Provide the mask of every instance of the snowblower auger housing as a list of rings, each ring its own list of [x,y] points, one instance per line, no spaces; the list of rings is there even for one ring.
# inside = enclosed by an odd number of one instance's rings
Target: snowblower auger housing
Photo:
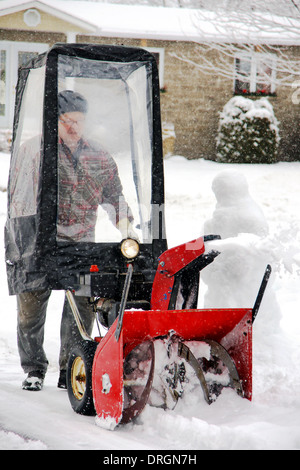
[[[137,417],[147,403],[166,408],[174,407],[186,389],[195,380],[207,403],[212,403],[225,387],[232,387],[240,396],[252,399],[252,328],[270,272],[268,266],[254,308],[216,309],[198,309],[199,274],[219,253],[207,249],[209,239],[215,235],[204,236],[168,250],[165,231],[163,161],[158,72],[155,57],[144,49],[91,44],[58,44],[20,69],[17,90],[11,163],[8,190],[8,215],[5,228],[6,262],[10,295],[37,289],[64,289],[82,338],[82,344],[76,344],[71,352],[67,373],[68,394],[73,409],[80,414],[96,414],[99,425],[112,429]],[[100,335],[93,339],[85,330],[76,301],[77,296],[88,297],[93,304]],[[103,325],[108,332],[104,335],[100,332]]]

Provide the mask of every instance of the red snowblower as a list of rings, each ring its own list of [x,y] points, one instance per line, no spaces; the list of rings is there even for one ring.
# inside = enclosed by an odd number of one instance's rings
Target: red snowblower
[[[90,44],[57,44],[46,53],[33,59],[30,64],[20,69],[17,93],[8,203],[8,216],[5,233],[8,282],[11,295],[36,288],[64,289],[82,338],[81,342],[72,346],[67,371],[67,389],[71,405],[76,413],[97,416],[97,424],[111,430],[138,417],[147,404],[170,410],[194,386],[209,405],[215,401],[225,387],[231,387],[239,396],[252,400],[252,329],[271,271],[267,265],[253,308],[197,309],[201,270],[210,264],[219,253],[209,249],[209,240],[221,237],[210,234],[168,249],[165,231],[163,159],[158,70],[155,56],[144,49]],[[67,178],[59,134],[60,99],[75,94],[77,100],[77,121],[66,120],[66,107],[63,124],[69,128],[81,125],[85,129],[75,163],[71,153],[68,164],[74,173]],[[93,307],[100,335],[93,337],[87,332],[77,305],[77,297],[87,297]]]
[[[109,429],[114,429],[116,425],[128,423],[139,415],[147,403],[165,408],[173,408],[185,390],[185,384],[196,379],[201,387],[205,401],[209,404],[215,401],[224,387],[231,387],[239,396],[252,400],[252,326],[258,311],[271,270],[268,264],[253,308],[199,309],[182,305],[188,298],[184,296],[185,286],[191,295],[189,281],[197,271],[213,260],[217,253],[205,253],[204,239],[200,238],[191,242],[165,251],[158,259],[158,265],[152,288],[150,310],[131,308],[127,310],[127,298],[134,269],[134,260],[130,260],[124,283],[124,289],[117,317],[104,337],[89,338],[84,329],[71,292],[67,292],[76,319],[84,341],[81,346],[75,346],[70,358],[68,372],[68,389],[70,401],[75,411],[84,414],[97,414],[97,421],[99,425]],[[102,300],[96,308],[99,315],[103,306]],[[129,240],[138,250],[138,246],[134,240]],[[156,368],[156,356],[159,362]]]

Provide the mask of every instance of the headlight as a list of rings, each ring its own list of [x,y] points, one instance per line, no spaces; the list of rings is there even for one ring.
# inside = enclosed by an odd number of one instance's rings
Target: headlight
[[[139,253],[139,245],[137,241],[133,239],[127,238],[129,239],[125,239],[121,244],[121,251],[124,257],[128,259],[132,259],[136,257]]]

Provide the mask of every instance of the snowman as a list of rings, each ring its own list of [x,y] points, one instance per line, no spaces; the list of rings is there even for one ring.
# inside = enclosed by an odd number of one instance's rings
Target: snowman
[[[269,231],[267,222],[262,210],[250,195],[247,181],[244,175],[236,171],[227,170],[218,174],[212,182],[212,189],[216,198],[216,206],[211,219],[206,221],[204,225],[204,231],[206,235],[213,234],[221,236],[221,240],[213,240],[206,243],[206,250],[215,250],[220,253],[214,261],[201,272],[201,280],[205,285],[202,301],[204,308],[253,308],[267,263],[272,265],[273,255],[266,240]],[[264,315],[264,321],[268,323],[268,331],[279,329],[281,315],[270,280],[261,305],[259,316]]]
[[[218,174],[213,181],[212,188],[216,198],[217,204],[211,220],[207,221],[204,226],[204,232],[207,234],[218,234],[223,238],[234,237],[241,233],[250,233],[255,234],[261,237],[268,234],[268,225],[262,210],[250,195],[247,181],[244,175],[236,171],[227,170]]]

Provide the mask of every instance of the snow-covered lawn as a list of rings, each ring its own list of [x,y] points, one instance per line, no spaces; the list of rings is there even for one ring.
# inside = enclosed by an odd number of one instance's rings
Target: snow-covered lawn
[[[211,246],[221,251],[221,255],[203,273],[199,305],[252,307],[262,277],[265,265],[271,263],[273,270],[267,292],[254,326],[253,401],[244,400],[228,389],[214,404],[208,406],[201,395],[184,397],[173,411],[146,407],[138,422],[108,432],[96,426],[94,418],[77,415],[71,408],[66,392],[56,388],[58,375],[59,329],[63,292],[54,292],[49,306],[46,328],[45,347],[50,364],[43,391],[36,393],[21,391],[21,383],[24,376],[19,364],[16,340],[16,298],[8,296],[5,268],[3,241],[0,246],[2,262],[0,274],[1,297],[0,360],[1,387],[0,402],[0,449],[68,449],[143,450],[262,449],[300,449],[300,257],[300,162],[265,165],[225,165],[201,159],[190,161],[181,156],[175,156],[165,160],[167,234],[170,247],[186,242],[206,233],[218,230],[223,232],[223,240],[212,242]],[[9,155],[0,154],[0,188],[6,187],[9,162]],[[0,218],[2,234],[6,216],[6,192],[0,192]],[[242,196],[240,181],[245,177],[248,189]],[[214,185],[216,196],[211,185],[217,175]],[[230,197],[234,191],[237,197]]]

